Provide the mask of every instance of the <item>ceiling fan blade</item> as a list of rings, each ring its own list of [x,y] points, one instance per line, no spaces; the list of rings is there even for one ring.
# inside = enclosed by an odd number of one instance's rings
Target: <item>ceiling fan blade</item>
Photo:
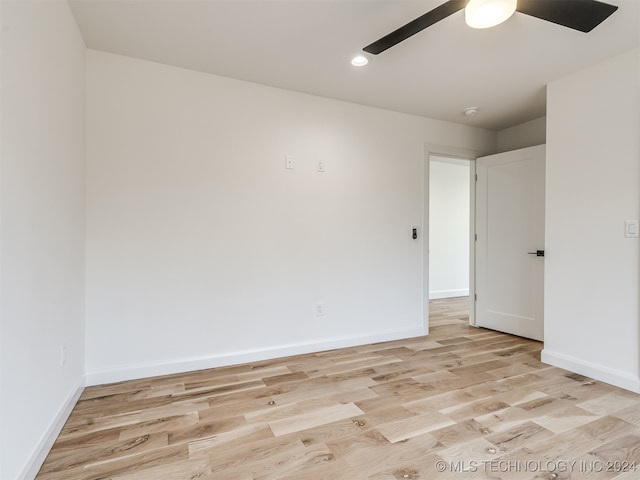
[[[518,0],[517,11],[544,20],[586,33],[590,31],[601,23],[617,10],[617,6],[594,0]]]
[[[432,25],[461,10],[465,7],[467,0],[450,0],[403,26],[365,47],[363,51],[376,55],[401,42]]]

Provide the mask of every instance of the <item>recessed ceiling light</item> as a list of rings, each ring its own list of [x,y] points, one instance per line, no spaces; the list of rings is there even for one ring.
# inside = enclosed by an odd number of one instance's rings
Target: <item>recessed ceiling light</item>
[[[368,60],[365,56],[359,55],[351,59],[351,63],[353,66],[360,67],[364,66],[368,64]]]
[[[478,107],[467,107],[469,108],[465,108],[464,111],[463,111],[466,116],[473,116],[477,114],[478,112]]]

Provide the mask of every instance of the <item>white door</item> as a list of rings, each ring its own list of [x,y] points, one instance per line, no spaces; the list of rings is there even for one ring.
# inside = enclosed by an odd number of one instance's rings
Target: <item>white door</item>
[[[476,325],[537,340],[543,340],[544,219],[545,171],[545,146],[541,145],[510,152],[478,158],[476,164],[477,181],[476,190],[476,281],[475,285],[476,303]]]

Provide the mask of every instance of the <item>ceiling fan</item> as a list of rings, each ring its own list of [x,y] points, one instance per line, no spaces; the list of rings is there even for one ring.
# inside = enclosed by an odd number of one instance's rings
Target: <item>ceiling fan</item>
[[[465,8],[465,17],[467,24],[475,28],[489,28],[505,21],[516,11],[550,22],[583,32],[589,32],[617,10],[617,6],[594,0],[448,0],[448,1],[367,46],[363,50],[368,53],[376,55],[401,42],[432,25]]]

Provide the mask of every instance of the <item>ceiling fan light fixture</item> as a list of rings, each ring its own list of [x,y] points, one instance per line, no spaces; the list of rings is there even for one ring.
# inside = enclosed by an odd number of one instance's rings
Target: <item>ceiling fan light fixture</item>
[[[516,10],[517,6],[517,0],[469,0],[465,8],[465,21],[470,27],[480,29],[489,28],[498,25],[511,17]]]
[[[351,61],[351,65],[358,67],[362,67],[368,64],[368,58],[362,55],[357,55],[359,56],[355,56]]]

